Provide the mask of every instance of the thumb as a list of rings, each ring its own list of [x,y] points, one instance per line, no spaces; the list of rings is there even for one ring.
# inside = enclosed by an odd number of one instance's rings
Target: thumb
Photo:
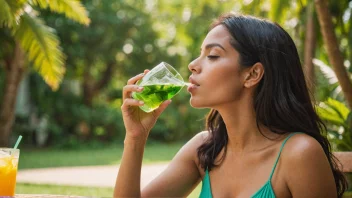
[[[159,117],[160,115],[166,108],[171,102],[171,100],[167,100],[163,102],[154,112],[155,112],[155,116]]]

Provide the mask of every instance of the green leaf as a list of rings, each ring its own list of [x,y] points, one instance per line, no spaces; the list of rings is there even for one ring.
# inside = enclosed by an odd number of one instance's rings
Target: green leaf
[[[52,11],[63,14],[68,18],[85,25],[89,25],[90,21],[88,17],[88,13],[84,6],[82,5],[80,1],[76,0],[50,0],[50,4],[48,0],[33,0],[33,4],[38,6],[42,8],[47,8],[47,7]]]
[[[32,4],[35,4],[33,5],[39,6],[39,7],[44,9],[48,7],[49,3],[49,0],[32,0]]]
[[[329,82],[329,84],[334,84],[338,82],[337,76],[336,75],[332,68],[328,65],[326,64],[322,61],[318,59],[313,59],[313,64],[317,66],[318,66],[318,67],[323,74],[325,78],[327,78]]]
[[[331,98],[328,98],[328,100],[320,104],[316,109],[318,114],[320,118],[327,121],[340,126],[348,127],[348,125],[346,122],[348,115],[350,112],[350,110],[342,103],[338,101]]]
[[[324,104],[320,104],[322,105],[316,107],[316,111],[319,116],[321,119],[336,125],[340,126],[345,124],[343,119],[341,119],[336,111]]]
[[[45,81],[53,90],[57,90],[62,79],[65,71],[64,64],[64,56],[59,45],[59,41],[52,28],[46,26],[42,20],[34,16],[31,16],[27,14],[21,15],[21,22],[18,28],[15,33],[15,39],[20,43],[22,48],[27,51],[28,58],[33,64],[35,70],[43,77]]]
[[[12,27],[17,24],[17,22],[19,18],[23,13],[23,9],[27,1],[28,0],[15,0],[17,1],[11,0],[0,0],[0,27],[6,26],[8,27]]]
[[[30,0],[5,0],[9,5],[12,10],[16,12],[17,11],[20,9],[24,8],[25,5],[29,3],[27,2]]]
[[[348,115],[350,112],[350,111],[347,107],[346,105],[339,101],[331,98],[327,98],[329,99],[324,103],[327,105],[331,108],[335,110],[339,116],[339,117],[345,121],[347,120]]]
[[[15,15],[14,15],[10,6],[5,0],[0,0],[0,27],[4,26],[8,26],[9,27],[13,26],[14,23],[15,25]]]

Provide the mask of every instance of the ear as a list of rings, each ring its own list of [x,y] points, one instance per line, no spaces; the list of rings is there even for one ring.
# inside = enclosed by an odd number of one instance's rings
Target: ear
[[[257,63],[255,63],[252,67],[248,69],[245,73],[244,87],[249,88],[256,86],[260,81],[262,78],[264,74],[264,66],[259,62]]]

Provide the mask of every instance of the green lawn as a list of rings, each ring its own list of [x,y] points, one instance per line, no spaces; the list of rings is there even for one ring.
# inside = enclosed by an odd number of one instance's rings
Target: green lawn
[[[118,164],[120,161],[123,149],[123,145],[116,145],[114,146],[108,146],[104,148],[99,148],[95,149],[91,148],[70,150],[54,149],[30,149],[22,148],[21,151],[19,165],[19,169],[44,168],[51,167],[74,166],[105,165]],[[111,197],[114,189],[108,188],[75,187],[69,186],[43,185],[31,184],[26,184],[18,183],[16,189],[16,194],[53,194],[74,195],[94,197]],[[184,143],[179,143],[165,144],[155,143],[153,144],[148,144],[145,151],[143,163],[153,163],[170,161]],[[188,198],[195,198],[199,196],[200,190],[200,184],[192,193]]]
[[[123,147],[122,145],[117,145],[115,146],[110,146],[103,148],[94,149],[90,148],[70,150],[54,149],[21,149],[19,164],[19,169],[42,168],[51,167],[74,166],[102,165],[110,165],[119,163],[122,155]],[[155,143],[153,144],[148,144],[145,151],[144,155],[144,159],[143,163],[152,163],[170,161],[184,143],[179,143],[165,144]]]
[[[16,194],[51,194],[72,195],[84,196],[95,197],[112,197],[113,192],[113,188],[102,188],[80,187],[65,186],[45,185],[23,184],[17,184],[16,189]],[[200,190],[201,185],[200,185],[187,197],[190,198],[198,198],[201,188]]]
[[[64,186],[48,185],[25,184],[21,183],[16,185],[16,194],[50,194],[71,195],[81,196],[98,197],[112,197],[113,193],[113,189],[111,188],[102,188],[80,187]]]

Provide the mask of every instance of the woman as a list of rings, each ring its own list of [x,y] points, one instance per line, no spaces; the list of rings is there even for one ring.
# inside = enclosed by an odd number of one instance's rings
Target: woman
[[[156,110],[148,115],[137,108],[144,103],[131,98],[131,92],[143,90],[135,84],[144,74],[131,78],[123,90],[123,103],[121,108],[126,129],[125,145],[121,164],[114,191],[114,197],[185,197],[202,181],[202,191],[200,197],[292,197],[297,198],[310,197],[341,197],[346,187],[346,181],[337,167],[335,158],[331,154],[329,142],[321,133],[325,131],[325,127],[315,112],[311,101],[295,44],[285,30],[275,23],[249,16],[228,14],[221,17],[213,24],[202,45],[200,56],[189,64],[189,69],[192,73],[189,79],[192,85],[187,88],[191,95],[190,102],[191,106],[197,108],[210,108],[211,110],[207,118],[207,131],[199,133],[180,150],[171,162],[166,170],[141,191],[140,186],[140,172],[144,148],[149,132],[155,123],[158,117],[171,101],[165,102]]]

